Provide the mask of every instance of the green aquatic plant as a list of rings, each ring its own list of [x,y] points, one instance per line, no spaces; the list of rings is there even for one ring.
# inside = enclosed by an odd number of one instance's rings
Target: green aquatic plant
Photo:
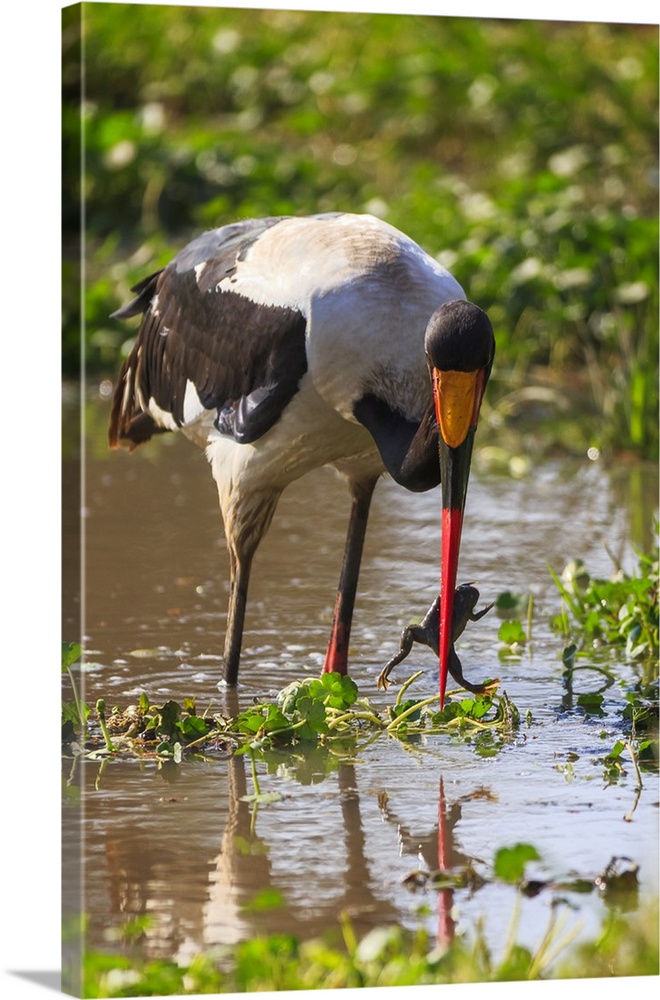
[[[500,848],[496,853],[494,861],[494,872],[498,877],[507,882],[515,884],[521,882],[524,876],[527,862],[541,860],[538,852],[533,845],[519,843],[512,847]]]
[[[525,594],[503,591],[497,597],[495,606],[498,617],[502,619],[498,632],[498,639],[501,644],[498,655],[501,660],[519,658],[527,643],[532,640],[532,631],[534,607],[534,602],[532,594]]]
[[[498,630],[498,639],[502,645],[498,655],[503,659],[519,656],[527,641],[527,635],[520,621],[516,619],[512,619],[503,621]]]
[[[658,550],[656,529],[655,547],[650,554],[638,554],[637,572],[633,575],[625,574],[617,565],[610,580],[592,578],[583,563],[577,560],[569,563],[560,576],[550,567],[550,573],[562,596],[562,611],[551,621],[554,627],[572,641],[562,652],[563,681],[569,697],[575,696],[575,706],[592,719],[602,716],[606,693],[619,679],[618,662],[622,657],[636,666],[636,682],[620,681],[624,688],[624,702],[619,711],[620,735],[603,759],[604,777],[607,784],[615,784],[625,772],[625,765],[630,761],[635,777],[638,797],[642,788],[642,771],[645,767],[658,768]],[[576,674],[590,678],[590,688],[575,693]],[[609,651],[610,660],[603,662]]]
[[[626,660],[657,660],[659,646],[658,589],[659,578],[657,536],[654,550],[648,555],[638,553],[637,572],[633,575],[624,573],[620,566],[616,566],[609,580],[592,577],[583,563],[578,560],[569,563],[560,575],[550,566],[549,571],[561,595],[562,607],[560,614],[552,620],[553,627],[567,637],[573,637],[581,645],[622,647]]]
[[[438,710],[439,695],[417,699],[404,696],[423,672],[418,672],[403,684],[394,703],[383,710],[376,709],[367,698],[360,698],[356,683],[349,677],[332,673],[292,683],[280,692],[274,702],[264,701],[250,706],[233,717],[208,710],[198,715],[194,699],[185,699],[182,705],[173,700],[154,705],[144,692],[137,703],[122,709],[116,706],[107,714],[103,698],[96,703],[96,718],[90,720],[84,747],[78,751],[94,757],[136,757],[180,761],[190,755],[211,756],[248,753],[252,756],[276,749],[294,748],[303,743],[354,750],[359,739],[370,741],[383,735],[405,739],[413,736],[452,733],[465,738],[496,733],[499,741],[489,747],[499,749],[505,738],[519,726],[519,712],[504,692],[473,696],[448,697],[443,710]]]
[[[62,703],[62,740],[71,740],[77,731],[84,736],[90,712],[89,706],[81,700],[77,685],[72,670],[73,665],[81,660],[82,652],[82,647],[76,642],[67,643],[63,641],[61,652],[61,665],[62,673],[66,673],[70,682],[74,699],[73,703]]]
[[[110,736],[106,722],[105,713],[105,703],[104,699],[98,699],[96,703],[96,711],[106,750],[110,753],[114,753],[117,749]]]

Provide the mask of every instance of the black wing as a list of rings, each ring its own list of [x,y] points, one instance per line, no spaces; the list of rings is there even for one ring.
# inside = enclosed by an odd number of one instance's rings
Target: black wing
[[[305,343],[305,318],[294,308],[260,305],[244,295],[218,289],[218,284],[233,273],[239,260],[265,231],[280,222],[279,218],[241,222],[206,233],[187,246],[168,266],[145,279],[134,288],[136,299],[112,315],[121,318],[144,314],[135,343],[122,368],[114,394],[109,433],[110,445],[115,446],[122,437],[136,445],[158,431],[158,417],[148,411],[151,400],[167,418],[165,423],[179,427],[185,424],[184,404],[188,382],[193,384],[203,408],[216,411],[215,423],[219,430],[244,443],[256,440],[274,424],[296,391],[307,366]]]

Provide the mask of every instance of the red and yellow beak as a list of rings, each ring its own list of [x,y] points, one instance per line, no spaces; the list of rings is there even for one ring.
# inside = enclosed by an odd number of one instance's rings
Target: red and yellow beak
[[[452,619],[462,527],[474,437],[488,374],[485,368],[469,372],[440,370],[432,367],[432,379],[437,423],[442,491],[442,554],[440,600],[440,707],[444,708],[444,702],[452,640]]]

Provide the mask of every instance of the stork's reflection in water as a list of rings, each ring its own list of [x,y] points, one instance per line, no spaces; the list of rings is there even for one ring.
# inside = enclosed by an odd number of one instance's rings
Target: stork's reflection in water
[[[88,795],[89,847],[98,858],[102,852],[106,862],[89,873],[94,886],[90,896],[106,895],[103,932],[142,919],[144,929],[138,946],[151,957],[171,956],[185,964],[197,953],[221,947],[231,949],[242,940],[275,933],[288,933],[301,940],[330,933],[338,939],[341,920],[348,919],[358,939],[378,925],[415,923],[420,899],[437,910],[437,942],[444,948],[454,937],[455,888],[437,885],[434,875],[468,872],[476,861],[463,851],[455,835],[464,799],[490,795],[483,788],[449,803],[441,777],[439,781],[437,823],[410,819],[400,789],[385,790],[363,785],[364,772],[351,762],[339,762],[320,747],[301,755],[282,753],[280,764],[256,764],[262,785],[269,792],[264,803],[255,798],[249,758],[240,755],[212,764],[169,765],[135,775],[133,783],[122,788],[120,768],[108,768],[95,782],[95,792]],[[416,880],[405,877],[407,858],[410,869],[429,877]],[[96,923],[90,933],[99,937]]]

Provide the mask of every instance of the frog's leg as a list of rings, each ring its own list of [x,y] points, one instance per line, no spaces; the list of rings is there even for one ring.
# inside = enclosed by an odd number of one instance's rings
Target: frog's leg
[[[489,683],[473,684],[464,678],[461,661],[452,646],[448,668],[449,671],[454,680],[462,687],[471,692],[477,694],[483,694],[497,682],[491,681]]]
[[[389,685],[388,678],[390,673],[395,666],[408,656],[411,650],[414,642],[413,628],[408,626],[402,631],[399,651],[390,659],[381,672],[378,678],[377,687],[379,689],[387,690]]]
[[[489,611],[494,607],[494,603],[491,603],[483,609],[477,613],[471,613],[468,620],[475,622],[482,618]]]

